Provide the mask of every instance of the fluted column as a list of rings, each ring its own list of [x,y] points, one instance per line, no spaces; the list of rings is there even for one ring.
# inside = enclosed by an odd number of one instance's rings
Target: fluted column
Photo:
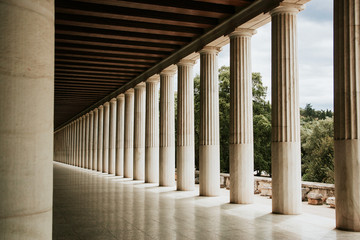
[[[159,106],[158,91],[159,75],[154,75],[146,81],[146,109],[145,146],[145,183],[159,183],[159,110],[158,112]]]
[[[72,135],[72,156],[71,165],[75,166],[75,160],[76,152],[75,148],[76,150],[75,145],[76,140],[75,129],[75,124],[76,124],[74,120],[72,123],[72,131],[71,129]]]
[[[117,108],[116,103],[116,98],[112,98],[110,102],[110,121],[109,144],[109,174],[115,174],[115,169],[116,151],[116,112]]]
[[[85,157],[85,153],[86,149],[85,151],[86,135],[86,129],[85,124],[86,120],[85,115],[83,115],[81,120],[82,124],[82,128],[81,135],[82,133],[81,140],[81,153],[82,151],[81,158],[81,167],[84,168],[85,168],[85,163],[86,159]]]
[[[104,133],[103,135],[104,129],[104,106],[102,105],[98,107],[98,138],[97,163],[97,170],[98,172],[102,172],[103,166],[103,139]]]
[[[86,113],[85,118],[85,168],[88,169],[89,167],[89,150],[90,152],[89,148],[90,144],[89,143],[89,132],[90,128],[89,123],[89,113]]]
[[[80,165],[81,152],[80,147],[80,119],[79,117],[76,121],[76,137],[77,135],[76,144],[76,166],[79,167]]]
[[[93,141],[94,143],[93,134],[93,127],[94,123],[93,118],[93,111],[90,111],[89,116],[89,155],[88,153],[89,162],[88,169],[92,170],[93,168]]]
[[[199,158],[199,167],[200,173],[199,177],[200,191],[200,196],[215,196],[219,195],[220,189],[220,167],[219,122],[218,72],[217,55],[219,50],[218,48],[206,46],[200,52],[200,135]]]
[[[98,147],[98,127],[99,129],[98,120],[98,108],[97,108],[93,110],[93,157],[92,170],[97,170],[97,165],[98,165],[97,161],[98,155],[97,157]]]
[[[103,133],[103,162],[102,171],[104,173],[108,173],[109,167],[109,140],[110,120],[110,106],[109,102],[105,102],[103,106],[104,106]]]
[[[144,82],[138,84],[135,88],[134,101],[134,148],[133,171],[133,176],[134,180],[145,180],[145,103],[146,99],[145,84]]]
[[[125,102],[125,94],[121,94],[117,96],[117,110],[116,131],[116,158],[115,175],[118,176],[123,176],[124,174],[124,122]]]
[[[360,160],[360,99],[360,34],[359,30],[360,16],[360,0],[334,0],[334,120],[335,154],[335,184],[336,206],[336,228],[351,231],[360,231]]]
[[[182,60],[177,64],[178,68],[178,84],[177,107],[177,152],[176,150],[177,158],[177,190],[186,191],[190,191],[195,189],[195,175],[194,170],[195,166],[194,129],[194,86],[192,69],[196,61],[188,60]]]
[[[174,83],[173,76],[176,72],[173,70],[165,70],[160,73],[160,145],[159,152],[160,156],[159,161],[159,186],[175,186],[175,124],[174,101]]]
[[[272,23],[272,144],[271,148],[272,154],[272,208],[274,213],[289,214],[299,214],[301,211],[301,164],[300,141],[299,91],[298,82],[297,44],[296,23],[296,16],[300,9],[293,5],[288,5],[286,6],[281,6],[271,11]]]
[[[132,178],[133,176],[133,143],[134,123],[134,89],[130,89],[125,92],[125,122],[124,149],[124,177],[127,178]]]
[[[54,79],[54,1],[50,0],[26,1],[13,1],[0,1],[0,61],[1,65],[0,76],[0,238],[8,240],[26,239],[31,240],[40,240],[52,238],[53,147]]]
[[[229,35],[230,39],[230,124],[230,174],[231,178],[230,185],[230,203],[243,203],[245,204],[253,202],[254,188],[254,174],[253,130],[252,85],[251,60],[251,37],[255,32],[254,30],[237,28],[234,32]]]

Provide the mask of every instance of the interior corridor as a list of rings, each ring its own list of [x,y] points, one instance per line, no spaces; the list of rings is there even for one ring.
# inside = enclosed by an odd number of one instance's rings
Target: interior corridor
[[[271,213],[271,200],[256,195],[254,204],[249,205],[229,204],[229,190],[221,189],[221,197],[198,197],[198,184],[196,191],[188,192],[175,191],[176,188],[158,187],[154,184],[145,184],[141,181],[134,181],[58,163],[54,163],[54,182],[53,239],[64,239],[68,240],[77,239],[104,239],[108,240],[119,239],[208,239],[290,239],[294,240],[301,239],[360,239],[360,233],[335,230],[335,211],[326,207],[311,207],[306,204],[303,205],[303,215],[277,215]]]

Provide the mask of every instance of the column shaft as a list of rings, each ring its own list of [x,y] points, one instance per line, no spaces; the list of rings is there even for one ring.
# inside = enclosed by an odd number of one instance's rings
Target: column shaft
[[[125,92],[125,125],[124,146],[124,177],[127,178],[132,178],[133,176],[133,145],[134,117],[134,89],[130,89]]]
[[[94,113],[93,120],[94,124],[93,125],[93,165],[92,163],[93,168],[92,169],[96,171],[97,169],[98,164],[97,161],[98,155],[97,157],[98,147],[98,130],[99,126],[98,121],[98,108],[96,108],[95,110],[94,108]]]
[[[140,83],[135,87],[134,102],[134,148],[133,171],[133,176],[134,180],[145,180],[145,99],[146,101],[145,83]]]
[[[360,33],[359,29],[360,21],[360,0],[334,0],[334,120],[335,154],[335,184],[336,206],[336,227],[340,229],[354,231],[360,231],[360,190],[359,186],[360,180],[360,117]]]
[[[115,174],[115,169],[116,151],[116,107],[117,109],[116,102],[116,98],[113,98],[110,102],[110,120],[109,145],[109,174]]]
[[[97,171],[102,172],[103,166],[103,139],[104,121],[104,109],[103,105],[102,105],[98,107],[98,142],[97,161]]]
[[[118,176],[123,176],[124,174],[124,122],[125,102],[125,98],[124,94],[121,94],[117,96],[117,116],[116,125],[117,123],[116,130],[117,131],[116,138],[116,164],[115,175]]]
[[[199,163],[200,177],[199,175],[200,193],[201,196],[215,196],[219,195],[220,189],[220,161],[219,128],[219,111],[218,76],[218,70],[217,57],[218,49],[214,47],[206,47],[200,51],[200,135],[199,158]]]
[[[178,63],[178,84],[177,107],[177,152],[176,150],[177,158],[177,190],[186,191],[190,191],[195,189],[195,151],[194,144],[195,146],[194,137],[194,86],[192,69],[195,62],[188,60],[183,60]]]
[[[93,133],[94,128],[93,130],[94,123],[93,118],[94,113],[92,112],[94,111],[90,111],[89,116],[89,158],[89,162],[88,169],[92,170],[93,168],[93,145],[94,141],[93,137],[94,137]]]
[[[296,20],[296,16],[299,10],[293,7],[286,7],[280,6],[271,12],[272,18],[272,148],[272,194],[273,192],[272,208],[274,213],[289,214],[299,214],[301,211],[301,164],[300,141],[299,91],[298,80],[297,47]]]
[[[158,90],[159,76],[155,75],[146,81],[146,111],[145,146],[145,183],[159,183],[159,110],[158,112],[159,107]]]
[[[35,2],[21,1],[0,1],[0,61],[1,65],[0,78],[0,193],[0,238],[8,240],[27,239],[52,239],[52,233],[53,148],[54,78],[54,1],[39,0]]]
[[[160,145],[159,152],[160,156],[159,161],[160,166],[159,171],[159,186],[175,186],[175,124],[174,101],[174,84],[173,75],[176,73],[173,71],[163,71],[160,75]]]
[[[236,29],[230,36],[230,121],[230,174],[231,178],[230,185],[230,203],[252,203],[254,192],[254,175],[253,131],[252,84],[251,61],[251,36],[254,31],[249,29]]]
[[[86,132],[85,123],[85,116],[82,116],[82,121],[81,119],[82,124],[82,128],[81,135],[82,133],[81,142],[81,153],[82,151],[81,160],[81,167],[84,168],[85,168],[85,160],[86,162],[85,153],[85,146],[86,140],[85,135],[86,137],[85,133]]]
[[[108,173],[109,171],[109,143],[110,117],[110,106],[109,102],[106,102],[104,105],[103,132],[103,161],[102,172],[104,173]]]
[[[89,151],[90,153],[89,145],[90,147],[89,138],[90,127],[89,122],[89,114],[88,112],[85,116],[85,168],[88,169],[89,169]]]

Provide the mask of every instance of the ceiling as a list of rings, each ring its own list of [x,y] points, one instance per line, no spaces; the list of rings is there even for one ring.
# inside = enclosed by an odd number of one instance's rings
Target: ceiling
[[[219,33],[215,28],[227,21],[233,24],[238,24],[232,21],[232,16],[254,5],[256,0],[155,0],[55,0],[55,117],[54,128],[59,128],[84,110],[97,103],[116,91],[142,76],[150,76],[156,72],[155,66],[161,67],[165,59],[180,59],[184,56],[178,53],[187,48],[188,54],[195,50],[190,47],[193,42],[197,41],[206,45],[214,36],[213,32]],[[274,0],[268,0],[268,2],[277,2]],[[259,9],[255,5],[253,9]],[[253,16],[245,16],[249,18]]]

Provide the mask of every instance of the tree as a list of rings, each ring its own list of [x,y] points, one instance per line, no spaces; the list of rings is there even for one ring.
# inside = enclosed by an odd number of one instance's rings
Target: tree
[[[260,175],[263,170],[267,173],[271,173],[271,150],[270,146],[271,140],[271,110],[270,103],[265,100],[266,96],[267,87],[263,86],[260,73],[253,73],[253,100],[254,122],[254,163],[255,169]],[[224,66],[219,69],[219,105],[220,135],[220,167],[222,172],[229,172],[229,148],[230,126],[230,68]],[[197,75],[194,79],[194,85],[195,123],[195,160],[196,166],[198,169],[199,157],[199,137],[200,115],[200,77]]]
[[[303,180],[308,181],[317,182],[334,183],[334,143],[333,138],[334,134],[333,123],[333,119],[328,117],[328,118],[321,120],[315,120],[303,123],[301,130],[301,137],[302,145],[301,143],[302,161],[302,175]]]

